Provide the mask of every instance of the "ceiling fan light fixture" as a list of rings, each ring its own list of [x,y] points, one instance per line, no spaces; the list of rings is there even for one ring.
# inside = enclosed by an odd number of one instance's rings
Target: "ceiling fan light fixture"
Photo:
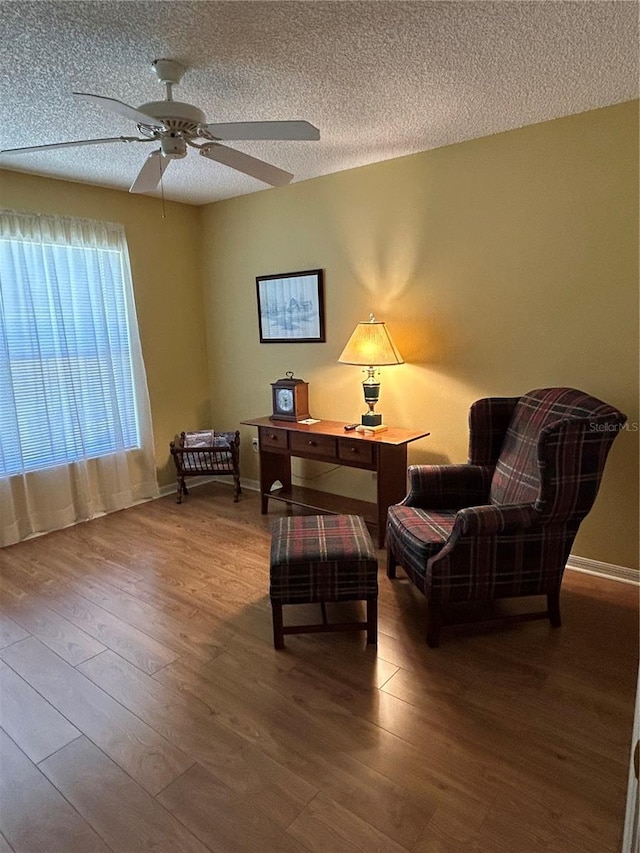
[[[186,140],[180,135],[171,133],[173,134],[163,135],[160,139],[161,152],[164,157],[169,157],[179,159],[185,158],[187,151]]]

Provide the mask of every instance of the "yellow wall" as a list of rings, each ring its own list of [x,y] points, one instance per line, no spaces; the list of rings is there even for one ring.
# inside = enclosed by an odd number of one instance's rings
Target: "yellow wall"
[[[290,370],[310,383],[311,414],[320,418],[355,421],[363,410],[360,369],[338,364],[337,359],[355,324],[373,312],[387,322],[407,364],[383,370],[380,407],[389,424],[431,430],[431,436],[410,447],[410,462],[458,462],[466,459],[468,406],[484,395],[516,395],[537,387],[564,385],[580,388],[621,408],[638,424],[638,102],[632,102],[210,205],[202,209],[203,261],[212,397],[216,422],[227,427],[270,412],[270,383]],[[596,506],[581,528],[573,553],[605,562],[638,567],[638,433],[624,432],[616,439]],[[254,276],[315,268],[325,269],[327,341],[321,344],[259,344]],[[373,493],[369,473],[298,463],[297,475],[314,479],[313,486],[359,496]],[[257,479],[259,470],[248,440],[255,431],[244,427],[243,477]]]
[[[206,425],[210,418],[210,407],[200,267],[200,232],[198,207],[166,203],[166,218],[162,219],[162,206],[160,200],[106,189],[0,170],[0,205],[9,208],[119,222],[125,226],[133,275],[135,298],[151,403],[159,481],[162,485],[171,482],[175,475],[167,444],[180,429]]]
[[[168,203],[164,220],[160,200],[0,170],[1,206],[123,222],[128,237],[141,337],[149,383],[160,484],[173,480],[167,444],[178,429],[211,424],[234,429],[242,419],[270,413],[270,383],[290,370],[309,382],[312,416],[356,421],[363,410],[360,369],[336,363],[340,352],[356,323],[372,312],[387,321],[407,364],[383,370],[380,408],[389,424],[432,431],[430,437],[411,446],[410,462],[457,462],[466,459],[468,406],[481,395],[511,395],[545,385],[575,385],[618,406],[638,424],[638,103],[632,102],[199,208]],[[596,506],[582,527],[573,552],[596,560],[638,567],[638,433],[624,432],[616,439]],[[325,269],[327,343],[320,344],[259,344],[254,276],[313,268]],[[299,462],[295,471],[317,488],[365,497],[375,489],[369,473]],[[257,460],[249,444],[254,431],[243,427],[243,478],[258,479]]]

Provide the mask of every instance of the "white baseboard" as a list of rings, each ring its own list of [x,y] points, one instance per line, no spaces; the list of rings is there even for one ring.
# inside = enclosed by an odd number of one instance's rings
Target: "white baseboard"
[[[241,479],[241,484],[243,489],[247,489],[253,491],[260,492],[260,485],[259,481],[255,480],[249,480]]]
[[[640,574],[637,570],[630,568],[607,563],[582,557],[575,555],[570,555],[567,565],[568,569],[636,585],[640,585]]]
[[[233,485],[232,481],[229,476],[225,477],[221,476],[199,476],[187,478],[187,486],[189,489],[212,482],[219,482],[231,486]],[[177,488],[175,482],[159,488],[160,497],[164,497],[168,495],[175,494]],[[259,491],[260,486],[258,481],[241,479],[241,484],[242,488],[254,491]]]

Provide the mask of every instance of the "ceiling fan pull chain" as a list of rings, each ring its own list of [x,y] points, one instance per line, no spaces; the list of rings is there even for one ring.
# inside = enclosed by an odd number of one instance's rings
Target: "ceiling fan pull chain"
[[[162,205],[162,220],[166,219],[165,200],[164,191],[163,174],[163,170],[162,170],[160,158],[159,157],[158,162],[160,174],[161,201]]]

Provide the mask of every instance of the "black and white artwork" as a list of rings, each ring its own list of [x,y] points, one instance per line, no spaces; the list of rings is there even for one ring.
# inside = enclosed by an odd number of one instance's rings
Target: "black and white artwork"
[[[324,314],[323,271],[319,270],[304,271],[267,276],[256,277],[260,343],[325,342]]]

